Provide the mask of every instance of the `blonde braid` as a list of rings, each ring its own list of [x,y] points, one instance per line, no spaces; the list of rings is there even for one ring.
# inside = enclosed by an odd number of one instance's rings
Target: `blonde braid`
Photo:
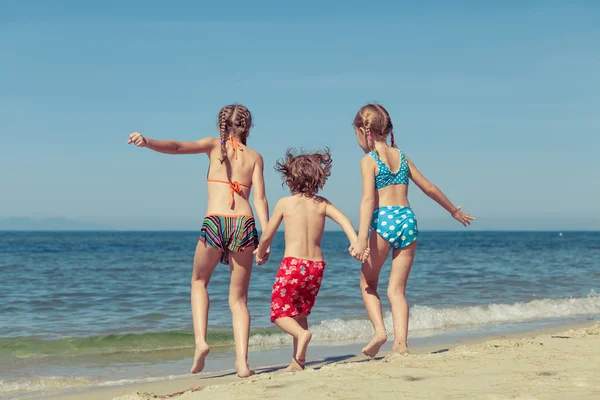
[[[249,111],[246,107],[242,105],[238,105],[236,108],[236,114],[239,118],[238,124],[239,128],[239,134],[240,140],[245,146],[247,139],[249,132],[251,125],[251,115]]]
[[[218,127],[220,134],[220,141],[222,158],[220,159],[221,163],[224,163],[227,158],[226,142],[229,135],[229,128],[231,116],[232,106],[226,106],[221,109],[219,113],[218,123]]]
[[[378,152],[375,148],[374,142],[374,138],[372,136],[371,126],[371,122],[370,115],[368,115],[364,117],[363,122],[363,126],[365,131],[367,142],[367,144],[370,150],[375,152],[377,156],[378,157],[379,157],[379,153]]]

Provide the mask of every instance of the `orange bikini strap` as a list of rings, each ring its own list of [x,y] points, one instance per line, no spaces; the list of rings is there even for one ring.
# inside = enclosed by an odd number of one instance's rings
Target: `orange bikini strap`
[[[236,181],[232,181],[232,182],[220,180],[211,179],[207,179],[208,182],[210,182],[227,184],[231,187],[230,188],[231,197],[229,205],[231,207],[233,204],[234,198],[234,194],[237,193],[239,194],[242,190],[242,187],[250,188],[251,186],[247,184],[242,184]]]
[[[232,148],[234,151],[236,161],[238,158],[238,151],[243,151],[242,143],[238,140],[233,137],[229,136],[226,140],[231,142]]]

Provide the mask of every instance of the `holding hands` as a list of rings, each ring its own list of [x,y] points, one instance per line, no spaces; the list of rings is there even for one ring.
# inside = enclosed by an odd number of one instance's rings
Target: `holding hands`
[[[256,262],[257,266],[261,266],[267,262],[270,254],[270,246],[263,254],[259,254],[260,246],[255,249],[253,253],[256,257]]]
[[[348,250],[351,255],[356,259],[362,263],[368,258],[370,254],[370,249],[368,248],[367,239],[356,239],[351,245]]]

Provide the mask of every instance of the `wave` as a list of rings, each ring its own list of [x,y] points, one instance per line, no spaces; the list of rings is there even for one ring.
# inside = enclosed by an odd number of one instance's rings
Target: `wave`
[[[473,326],[569,317],[588,314],[600,314],[600,296],[593,291],[587,297],[560,299],[541,299],[525,303],[503,304],[490,304],[486,306],[473,306],[450,308],[435,308],[418,305],[411,307],[409,329],[413,336],[426,336],[435,334],[447,329],[456,329]],[[72,356],[190,349],[194,347],[193,333],[186,331],[169,331],[164,332],[133,334],[118,334],[77,338],[66,338],[55,340],[44,340],[33,338],[21,337],[0,339],[0,357],[31,358],[54,356]],[[364,319],[343,320],[333,319],[311,325],[314,341],[326,343],[356,341],[369,339],[372,334],[372,327],[369,321]],[[275,327],[251,330],[250,346],[271,347],[290,343],[290,337]],[[231,330],[214,330],[209,332],[207,340],[212,347],[233,347],[233,336]],[[385,318],[386,328],[392,332],[392,322],[391,313],[386,313]]]
[[[185,331],[168,331],[164,332],[154,332],[135,334],[115,334],[99,336],[81,337],[70,337],[54,340],[48,340],[26,337],[0,338],[0,357],[5,356],[20,358],[30,358],[56,356],[107,355],[109,354],[173,350],[194,348],[195,344],[193,332]],[[228,347],[233,345],[233,334],[231,330],[214,330],[208,332],[207,340],[212,347]],[[264,338],[281,332],[275,328],[265,328],[250,331],[252,335],[260,335]]]
[[[600,314],[600,296],[593,291],[587,297],[579,298],[555,299],[542,299],[524,303],[504,304],[490,304],[486,306],[471,306],[451,308],[435,308],[417,305],[410,308],[409,330],[413,336],[429,336],[448,329],[457,329],[481,325],[485,325],[531,321],[553,318],[562,318],[590,314]],[[335,319],[323,321],[311,327],[313,335],[313,341],[332,342],[367,340],[372,337],[373,329],[369,320],[347,320]],[[291,339],[286,334],[272,335],[257,334],[250,337],[250,344],[257,346],[274,346],[291,343]],[[385,325],[388,332],[393,332],[392,314],[388,312],[384,316]]]

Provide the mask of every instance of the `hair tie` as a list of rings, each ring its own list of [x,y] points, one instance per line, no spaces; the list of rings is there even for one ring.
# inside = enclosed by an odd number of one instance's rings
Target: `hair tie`
[[[221,144],[223,144],[227,141],[226,140],[225,138],[221,138],[221,142],[220,140]]]
[[[373,140],[373,137],[370,135],[368,135],[367,138],[369,140]]]

